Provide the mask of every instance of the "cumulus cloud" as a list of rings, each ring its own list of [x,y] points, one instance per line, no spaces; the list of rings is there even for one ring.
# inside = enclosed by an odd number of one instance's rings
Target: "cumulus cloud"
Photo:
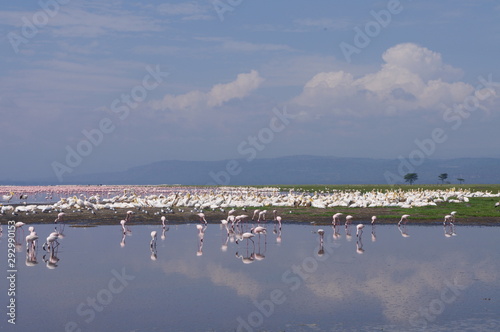
[[[301,94],[291,101],[300,106],[316,108],[316,112],[321,112],[337,114],[347,114],[360,116],[367,115],[392,115],[398,112],[418,110],[441,110],[461,102],[475,90],[472,86],[457,80],[462,76],[462,71],[443,62],[441,55],[426,48],[412,43],[406,43],[397,45],[387,50],[382,56],[384,62],[379,71],[356,78],[350,73],[342,71],[318,73],[306,83]]]
[[[213,108],[221,105],[233,99],[240,99],[247,96],[261,84],[264,80],[257,71],[253,70],[251,72],[239,74],[235,80],[229,83],[215,85],[207,92],[196,90],[180,95],[167,95],[160,101],[152,101],[150,106],[154,109],[167,109],[180,111],[187,110],[196,110],[206,108]]]

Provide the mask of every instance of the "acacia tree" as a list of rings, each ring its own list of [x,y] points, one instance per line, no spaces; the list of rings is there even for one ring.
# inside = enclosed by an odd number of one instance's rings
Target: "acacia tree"
[[[457,179],[461,185],[462,184],[464,184],[462,183],[466,180],[462,178],[457,178]]]
[[[411,185],[412,184],[417,180],[418,180],[418,174],[416,173],[407,173],[404,177],[405,181]]]
[[[444,181],[448,178],[448,174],[447,173],[443,173],[438,176],[438,177],[442,182],[443,185],[444,183]]]

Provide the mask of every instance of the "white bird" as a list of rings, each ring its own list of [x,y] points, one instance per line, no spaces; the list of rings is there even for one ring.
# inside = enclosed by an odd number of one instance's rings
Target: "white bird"
[[[25,224],[24,222],[16,222],[15,224],[15,228],[18,229],[18,228],[22,228]]]
[[[372,216],[371,219],[371,224],[374,225],[377,219],[377,217],[376,216]]]
[[[53,232],[49,234],[49,235],[46,239],[46,241],[42,247],[44,251],[48,249],[53,250],[56,245],[58,244],[57,240],[59,236],[59,233],[57,232]]]
[[[163,229],[167,228],[166,227],[166,223],[165,225],[166,219],[165,215],[164,217],[163,215],[161,218],[162,226]]]
[[[253,228],[250,231],[251,233],[256,234],[266,234],[266,228],[261,226],[257,226]]]
[[[265,222],[266,220],[266,216],[267,210],[262,210],[264,211],[260,211],[258,215],[259,215],[258,221],[262,221]]]
[[[398,226],[401,225],[402,221],[405,226],[407,222],[409,217],[411,216],[406,214],[404,215],[402,215],[402,216],[399,222],[398,221]]]
[[[156,231],[152,231],[150,235],[151,235],[151,239],[150,246],[151,248],[155,248],[156,246],[157,233]]]
[[[345,225],[350,225],[352,222],[353,217],[351,215],[347,215],[346,218],[346,219]]]
[[[249,232],[244,232],[246,233],[241,234],[239,238],[239,240],[240,240],[246,239],[248,244],[248,240],[250,240],[254,243],[253,237],[255,236],[254,234]],[[238,238],[235,242],[238,244]]]
[[[324,240],[324,235],[325,231],[322,229],[318,229],[317,233],[319,234],[320,238],[320,244],[323,244]]]
[[[37,233],[33,230],[33,232],[32,230],[28,236],[27,234],[25,241],[26,239],[26,245],[28,249],[37,247],[36,246],[36,241],[38,238],[38,237]]]
[[[332,218],[333,218],[332,223],[334,226],[339,224],[340,222],[340,216],[344,214],[340,213],[335,213]]]
[[[55,220],[55,224],[56,223],[64,221],[65,213],[61,212],[60,212]]]
[[[131,233],[130,229],[125,226],[125,225],[127,221],[128,220],[124,219],[120,221],[120,223],[122,227],[123,234],[129,234]]]
[[[362,235],[364,226],[364,224],[358,224],[356,227],[357,230],[356,235],[357,237]]]
[[[205,223],[206,226],[207,222],[205,218],[205,214],[203,213],[199,213],[197,214],[200,219],[200,223],[201,221]]]
[[[5,202],[6,200],[8,204],[12,198],[13,198],[14,194],[13,192],[10,192],[10,194],[4,195],[2,195],[2,198]]]
[[[450,214],[452,217],[453,224],[455,221],[455,216],[457,212],[455,211],[452,211]]]
[[[127,222],[131,220],[132,216],[134,213],[133,211],[129,210],[128,212],[127,210],[127,215],[125,219]]]
[[[451,225],[453,225],[452,220],[453,222],[453,216],[451,215],[447,215],[444,217],[443,226],[446,226],[447,223]]]

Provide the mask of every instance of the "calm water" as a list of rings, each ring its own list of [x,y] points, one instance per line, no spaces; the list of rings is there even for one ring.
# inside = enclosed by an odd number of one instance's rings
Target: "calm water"
[[[498,243],[500,227],[455,227],[455,235],[446,236],[442,226],[407,226],[405,238],[395,225],[377,225],[373,236],[371,226],[366,226],[359,242],[356,237],[356,225],[350,227],[351,237],[347,236],[344,227],[338,228],[339,233],[334,240],[332,227],[326,225],[322,255],[317,226],[283,225],[281,232],[272,233],[273,225],[268,225],[268,236],[254,237],[255,245],[250,241],[233,242],[218,225],[208,225],[202,237],[195,224],[170,226],[163,239],[161,226],[130,226],[132,234],[122,239],[121,226],[105,226],[82,228],[66,226],[51,263],[41,245],[55,225],[35,225],[40,241],[35,254],[38,264],[26,264],[27,255],[24,243],[16,261],[16,326],[9,324],[7,313],[9,279],[4,278],[0,285],[3,309],[0,331],[297,331],[428,331],[496,331],[500,330],[500,252]],[[0,239],[1,267],[7,277],[7,227],[3,224],[4,232]],[[153,229],[158,232],[156,254],[149,248]]]

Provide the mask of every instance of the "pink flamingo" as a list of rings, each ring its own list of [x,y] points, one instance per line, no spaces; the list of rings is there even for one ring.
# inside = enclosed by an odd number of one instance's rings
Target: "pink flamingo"
[[[197,214],[200,219],[200,222],[204,222],[206,226],[207,222],[205,218],[205,214],[203,213],[199,213]]]
[[[398,226],[401,225],[402,222],[405,226],[407,222],[409,217],[411,216],[406,214],[404,215],[402,215],[402,216],[399,222],[398,221]]]
[[[340,213],[335,213],[332,218],[333,218],[332,223],[335,226],[339,224],[340,222],[340,216],[344,214]]]

